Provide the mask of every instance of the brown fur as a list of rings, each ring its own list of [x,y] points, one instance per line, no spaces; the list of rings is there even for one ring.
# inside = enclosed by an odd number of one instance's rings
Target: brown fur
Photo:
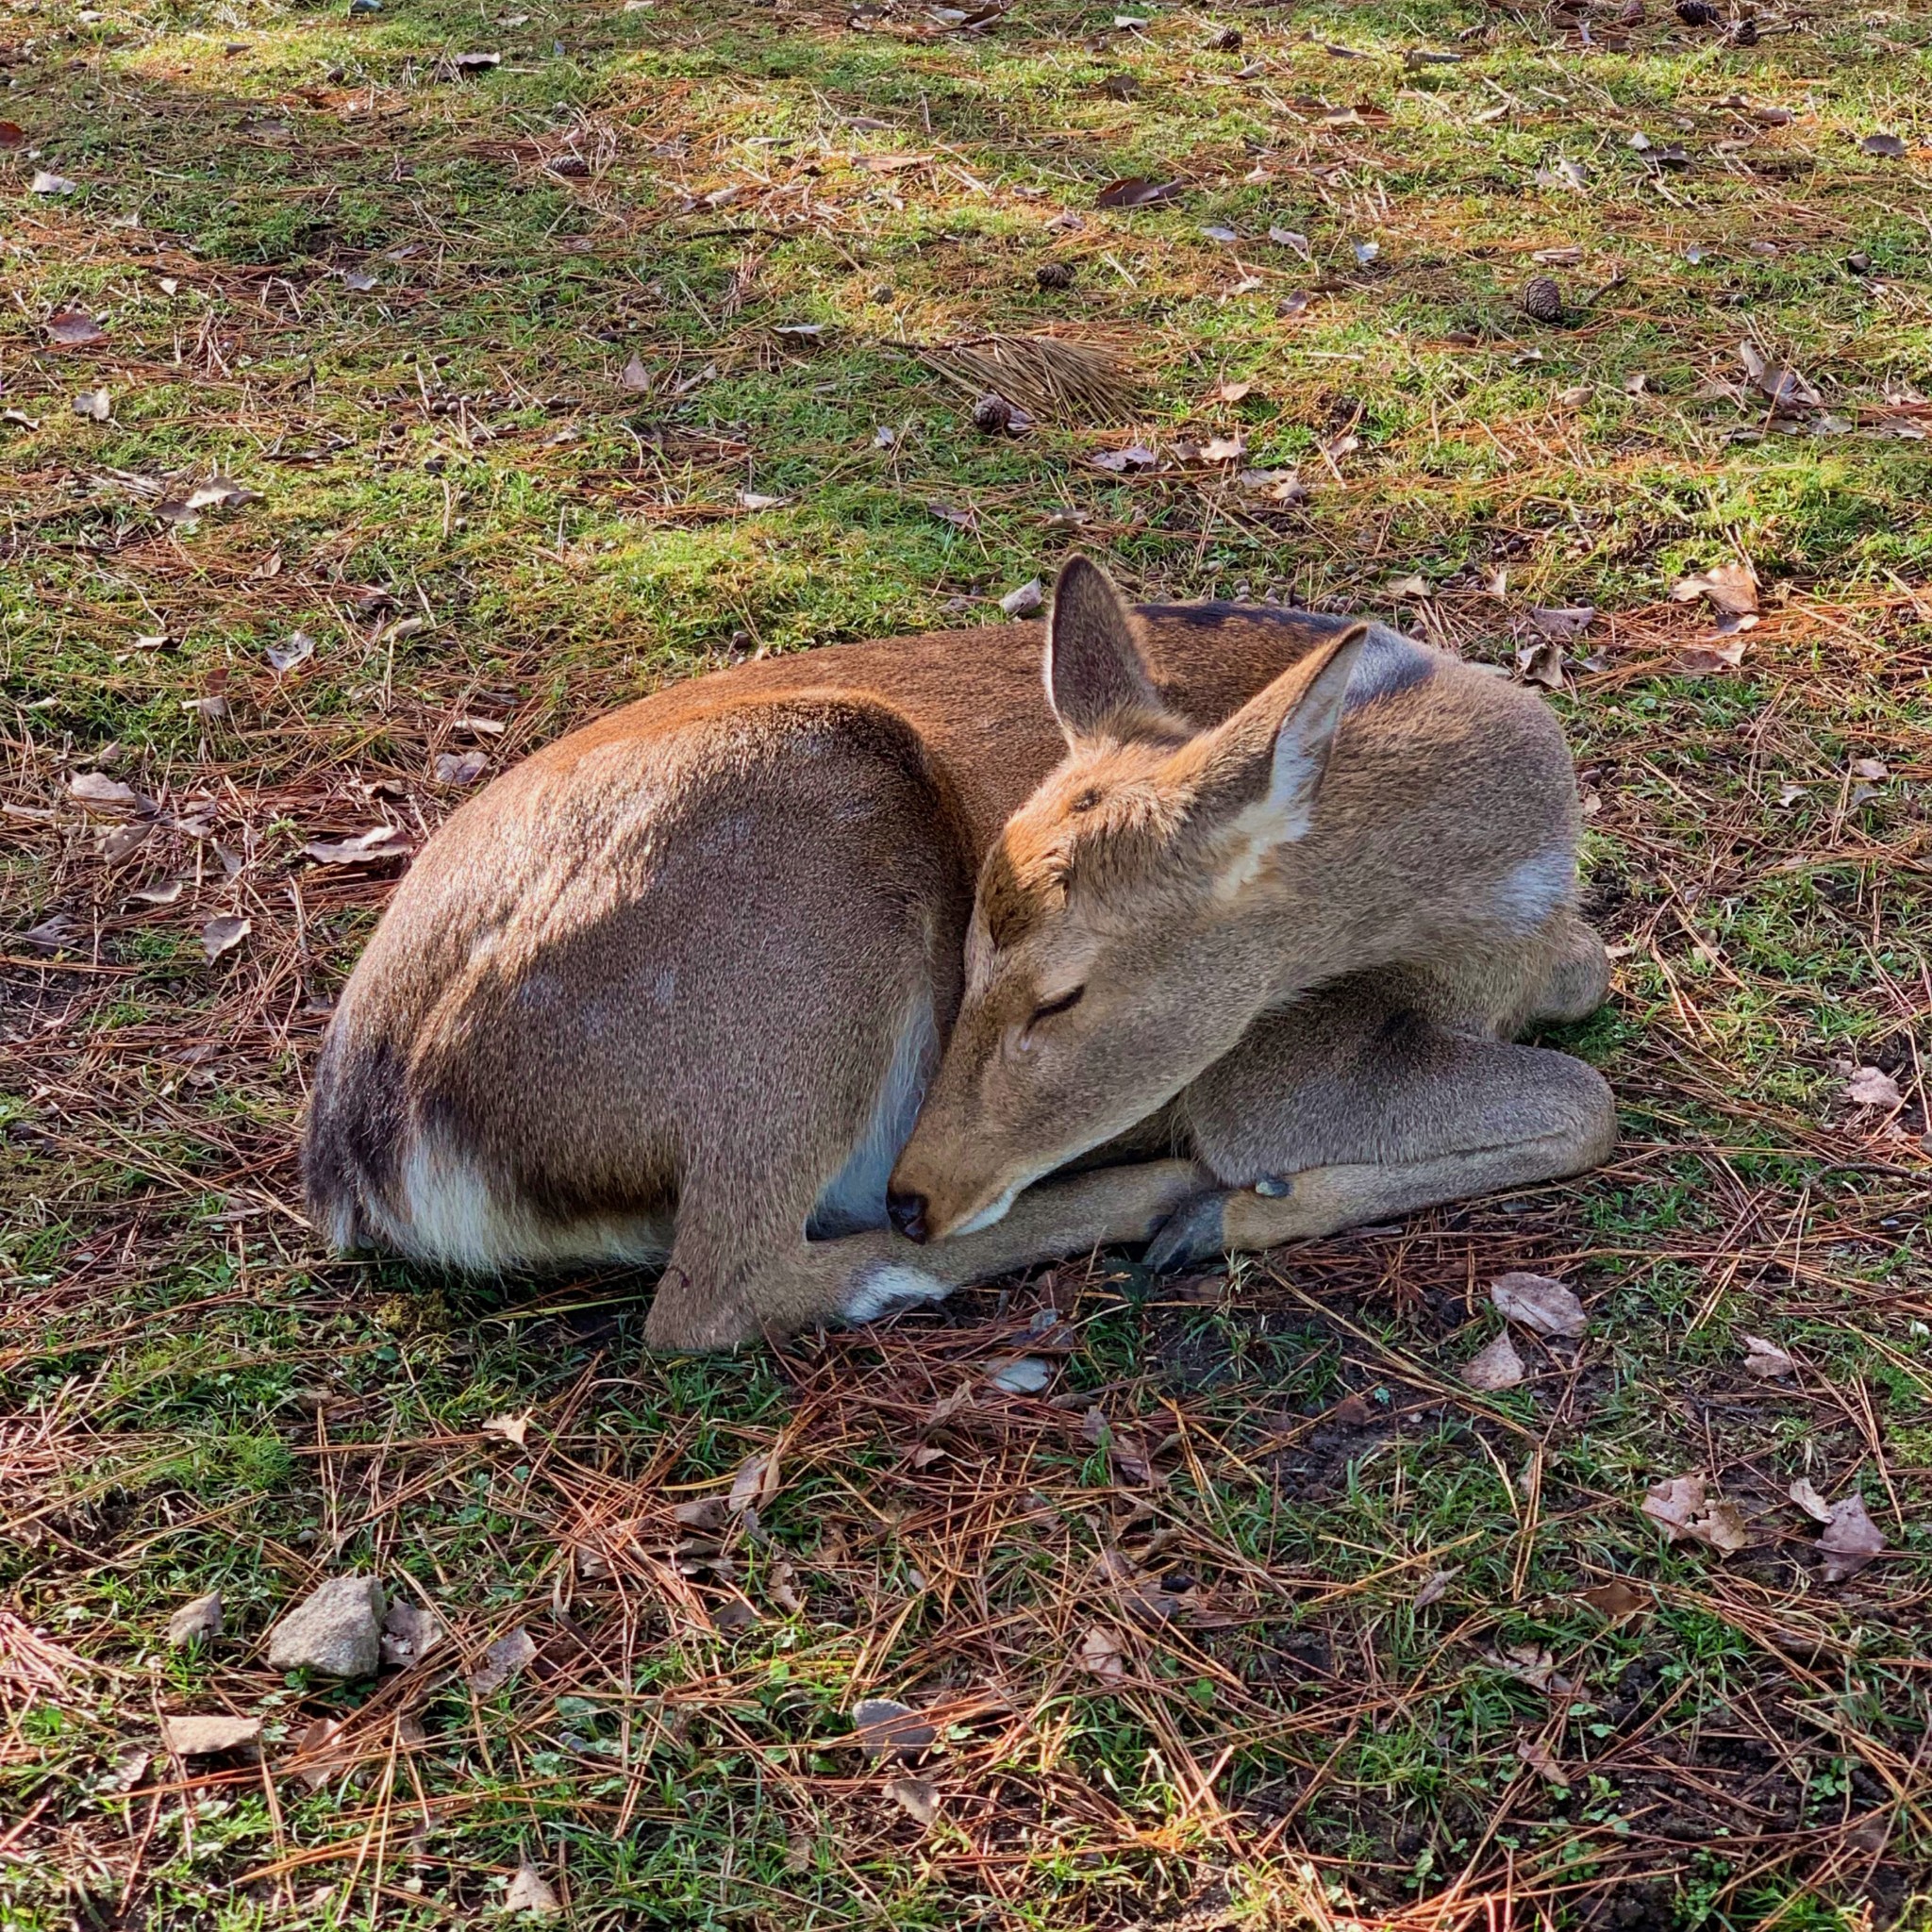
[[[1561,738],[1539,699],[1385,633],[1368,647],[1339,619],[1222,607],[1123,607],[1101,573],[1076,559],[1056,591],[1053,706],[1041,691],[1041,628],[1021,625],[815,652],[698,678],[597,721],[532,757],[455,814],[415,864],[347,987],[320,1061],[305,1151],[312,1212],[332,1238],[485,1269],[597,1257],[668,1260],[646,1332],[658,1345],[716,1346],[889,1306],[1026,1262],[1167,1229],[1169,1252],[1282,1233],[1287,1202],[1241,1191],[1292,1168],[1428,1168],[1398,1199],[1509,1182],[1517,1169],[1457,1159],[1457,1121],[1513,1124],[1538,1177],[1589,1164],[1607,1142],[1602,1086],[1574,1060],[1496,1043],[1538,1012],[1587,1009],[1603,991],[1602,954],[1556,890],[1523,932],[1499,930],[1496,886],[1575,841],[1574,786]],[[1277,747],[1307,729],[1315,778],[1301,837],[1257,803]],[[994,1225],[958,1232],[1015,1189],[1134,1129],[1166,1158],[1105,1165],[1029,1187]],[[1393,1212],[1360,1176],[1299,1184],[1303,1212]],[[924,1252],[882,1226],[886,1174],[926,1202]],[[1325,1082],[1349,1093],[1317,1161],[1297,1094]],[[1038,1024],[1052,1052],[1014,1051],[1037,1007],[1079,983],[1077,1006]],[[1366,649],[1345,724],[1309,725]],[[1392,1109],[1365,1041],[1387,1041],[1386,1063],[1414,1072]]]

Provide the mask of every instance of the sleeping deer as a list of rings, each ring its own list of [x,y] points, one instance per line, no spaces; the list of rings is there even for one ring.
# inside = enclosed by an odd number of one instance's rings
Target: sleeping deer
[[[1109,1244],[1146,1242],[1158,1267],[1283,1242],[1577,1173],[1605,1158],[1615,1134],[1609,1091],[1591,1068],[1515,1037],[1594,1010],[1608,985],[1604,947],[1574,911],[1577,814],[1572,760],[1541,698],[1381,626],[1265,607],[1127,605],[1096,564],[1075,556],[1059,574],[1047,629],[1019,625],[819,650],[747,664],[673,687],[568,735],[506,774],[447,821],[408,874],[343,992],[317,1069],[304,1157],[312,1216],[334,1242],[484,1271],[602,1261],[663,1265],[644,1335],[659,1348],[720,1348],[941,1296],[956,1286]]]

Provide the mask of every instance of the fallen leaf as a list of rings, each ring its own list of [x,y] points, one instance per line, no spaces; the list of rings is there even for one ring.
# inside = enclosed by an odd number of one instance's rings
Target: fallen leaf
[[[47,325],[50,340],[58,346],[87,346],[106,340],[107,332],[90,316],[79,310],[60,310],[50,316]]]
[[[1210,225],[1203,227],[1200,232],[1205,238],[1223,244],[1230,244],[1239,242],[1238,231],[1221,225]]]
[[[1418,575],[1411,574],[1390,581],[1385,587],[1385,594],[1395,599],[1419,600],[1429,598],[1433,593],[1432,588],[1426,580]]]
[[[1269,502],[1287,505],[1304,502],[1310,492],[1302,481],[1296,469],[1268,471],[1253,470],[1242,472],[1237,479],[1239,487]]]
[[[939,500],[927,501],[924,507],[929,514],[960,529],[971,531],[977,527],[975,514],[971,508],[962,508]]]
[[[1413,1600],[1412,1607],[1418,1610],[1431,1607],[1444,1598],[1455,1576],[1458,1574],[1460,1566],[1434,1572],[1424,1583]]]
[[[1526,1273],[1510,1273],[1497,1278],[1491,1286],[1491,1302],[1504,1316],[1544,1337],[1580,1338],[1587,1331],[1588,1317],[1574,1291],[1555,1279]]]
[[[1822,1524],[1832,1521],[1832,1507],[1807,1477],[1800,1476],[1793,1479],[1787,1490],[1790,1501]]]
[[[1375,1412],[1368,1401],[1358,1392],[1351,1392],[1341,1400],[1330,1412],[1331,1420],[1342,1426],[1357,1428],[1363,1427],[1374,1420]]]
[[[1041,580],[1036,576],[1006,594],[1000,601],[1000,608],[1008,617],[1020,617],[1029,615],[1041,609],[1043,602]]]
[[[1817,1547],[1826,1556],[1822,1574],[1824,1581],[1832,1583],[1844,1581],[1861,1570],[1887,1547],[1885,1539],[1868,1514],[1861,1496],[1855,1491],[1833,1506]]]
[[[1817,391],[1796,371],[1771,362],[1756,342],[1748,339],[1738,345],[1738,354],[1752,383],[1771,400],[1774,410],[1796,414],[1819,407],[1822,400]]]
[[[1176,180],[1159,183],[1145,177],[1123,177],[1108,182],[1097,193],[1095,206],[1106,208],[1143,207],[1176,197],[1186,192],[1185,184]]]
[[[245,918],[234,917],[216,917],[203,926],[200,936],[207,958],[211,962],[241,944],[252,930],[252,922]]]
[[[265,652],[266,661],[277,675],[285,675],[312,657],[317,647],[315,640],[305,631],[298,629],[291,633],[284,645],[269,645]]]
[[[1565,1790],[1569,1789],[1570,1781],[1560,1769],[1546,1744],[1539,1739],[1524,1739],[1517,1741],[1516,1752],[1520,1760],[1553,1783]]]
[[[1789,1354],[1765,1339],[1746,1334],[1741,1337],[1746,1348],[1744,1366],[1746,1373],[1758,1379],[1772,1379],[1786,1376],[1793,1372],[1794,1364]]]
[[[468,1677],[469,1686],[478,1696],[489,1695],[508,1682],[538,1655],[538,1648],[524,1627],[519,1626],[490,1645]]]
[[[433,1610],[398,1597],[389,1605],[382,1624],[380,1650],[382,1661],[392,1666],[408,1667],[419,1661],[442,1640],[446,1632],[442,1619]]]
[[[111,399],[108,391],[104,388],[79,392],[73,399],[73,408],[76,415],[98,422],[108,422],[111,415]]]
[[[1721,614],[1717,627],[1722,636],[1755,625],[1758,608],[1758,591],[1755,574],[1747,563],[1727,562],[1714,565],[1704,572],[1680,581],[1670,593],[1673,601],[1687,602],[1701,597],[1707,599]]]
[[[710,1495],[683,1502],[675,1506],[672,1512],[674,1520],[682,1526],[697,1529],[713,1530],[721,1528],[725,1524],[731,1512],[724,1496]]]
[[[1240,435],[1212,437],[1199,448],[1200,460],[1211,463],[1232,462],[1241,459],[1246,453],[1246,443]]]
[[[899,1806],[922,1827],[930,1827],[938,1814],[939,1793],[936,1787],[924,1779],[901,1775],[888,1780],[884,1788],[885,1794]]]
[[[0,149],[12,149],[25,144],[26,136],[20,125],[9,120],[0,120]]]
[[[110,866],[122,863],[144,846],[153,836],[154,826],[147,823],[121,824],[110,826],[100,835],[96,848],[99,856]]]
[[[1121,450],[1095,453],[1090,459],[1093,466],[1115,473],[1123,473],[1151,468],[1158,459],[1155,451],[1143,445],[1134,444]]]
[[[1515,1387],[1525,1378],[1525,1367],[1506,1328],[1464,1365],[1460,1372],[1463,1382],[1479,1391],[1495,1391]]]
[[[1562,690],[1567,660],[1562,646],[1553,639],[1545,638],[1531,641],[1518,647],[1515,656],[1516,671],[1525,680],[1554,691]]]
[[[486,1419],[480,1425],[481,1433],[503,1441],[518,1448],[525,1446],[526,1432],[534,1412],[526,1412],[521,1415],[503,1414]]]
[[[1115,1687],[1125,1681],[1126,1670],[1119,1638],[1096,1625],[1089,1629],[1081,1640],[1076,1658],[1080,1668],[1094,1675],[1108,1687]]]
[[[341,866],[371,864],[407,857],[413,851],[413,844],[407,834],[395,827],[379,825],[340,841],[315,841],[304,845],[302,855],[324,865]]]
[[[168,522],[184,523],[208,509],[237,508],[260,499],[260,493],[249,489],[231,478],[216,475],[190,490],[185,496],[164,498],[155,505],[156,513]]]
[[[1861,152],[1872,156],[1891,158],[1902,158],[1907,152],[1907,143],[1899,136],[1887,132],[1874,132],[1864,137],[1858,143]]]
[[[1576,1592],[1579,1599],[1613,1624],[1622,1623],[1653,1607],[1654,1600],[1648,1592],[1640,1590],[1622,1578],[1614,1578]]]
[[[1553,1654],[1545,1648],[1529,1643],[1506,1645],[1495,1660],[1506,1672],[1535,1688],[1554,1696],[1566,1695],[1574,1686],[1556,1671]]]
[[[726,1501],[726,1509],[735,1516],[754,1507],[763,1509],[779,1492],[779,1463],[775,1452],[763,1452],[753,1456],[741,1464],[735,1475]]]
[[[165,1748],[181,1757],[221,1755],[257,1741],[262,1729],[261,1719],[217,1715],[162,1717],[161,1735]]]
[[[132,890],[128,898],[157,907],[164,908],[175,904],[180,899],[188,883],[187,879],[178,878],[163,883]]]
[[[1239,402],[1255,391],[1256,385],[1252,380],[1230,381],[1224,378],[1216,383],[1208,395],[1208,402],[1231,404]]]
[[[1037,1393],[1045,1389],[1053,1375],[1052,1364],[1041,1357],[1020,1357],[1005,1362],[987,1376],[991,1385],[1006,1392],[1017,1394]]]
[[[372,291],[378,287],[378,277],[369,270],[358,268],[345,271],[342,277],[345,288],[353,292],[363,293]]]
[[[43,170],[35,172],[29,185],[29,192],[36,194],[54,196],[64,196],[76,192],[80,185],[76,181],[55,173]]]
[[[455,56],[450,64],[458,74],[470,74],[487,71],[500,66],[502,58],[497,52],[470,52]]]
[[[1894,1077],[1879,1068],[1867,1066],[1857,1069],[1846,1087],[1845,1097],[1856,1106],[1876,1108],[1888,1110],[1895,1109],[1904,1104],[1903,1095]]]
[[[1565,644],[1578,640],[1594,620],[1597,613],[1594,607],[1533,608],[1529,613],[1532,623],[1545,635]]]
[[[925,1749],[937,1740],[938,1730],[906,1705],[891,1699],[864,1699],[856,1704],[853,1711],[857,1740],[868,1757],[910,1756]]]
[[[171,1647],[181,1648],[192,1642],[208,1641],[221,1634],[223,1626],[223,1600],[219,1591],[212,1591],[190,1601],[173,1613],[166,1627],[166,1641]]]
[[[434,760],[434,772],[438,783],[466,787],[480,778],[487,768],[488,760],[485,754],[476,749],[460,753],[440,753]]]
[[[558,1894],[533,1865],[525,1859],[507,1886],[503,1897],[503,1909],[508,1913],[527,1913],[543,1917],[554,1917],[560,1914],[562,1907]]]
[[[1641,1507],[1643,1513],[1661,1524],[1669,1541],[1695,1541],[1726,1555],[1746,1546],[1750,1534],[1735,1506],[1725,1501],[1707,1501],[1708,1483],[1701,1475],[1663,1479],[1652,1485]]]
[[[179,708],[194,713],[206,721],[215,721],[226,717],[229,709],[225,697],[218,693],[214,693],[180,702]]]
[[[68,785],[69,796],[80,804],[104,809],[152,810],[152,802],[127,785],[98,772],[84,772],[70,775]]]

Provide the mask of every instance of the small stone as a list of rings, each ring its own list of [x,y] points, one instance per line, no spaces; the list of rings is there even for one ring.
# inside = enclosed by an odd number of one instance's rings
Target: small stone
[[[217,1715],[163,1716],[161,1723],[162,1742],[171,1753],[182,1757],[222,1755],[257,1741],[261,1730],[261,1719]]]
[[[1036,283],[1043,291],[1062,291],[1072,288],[1075,282],[1077,272],[1073,263],[1055,260],[1041,264],[1035,271]]]
[[[273,1670],[307,1669],[321,1674],[345,1679],[373,1676],[378,1669],[384,1600],[379,1583],[369,1575],[344,1575],[325,1581],[275,1625],[269,1636],[268,1663]]]
[[[166,1641],[172,1648],[182,1648],[196,1641],[207,1641],[220,1635],[223,1627],[223,1600],[219,1591],[201,1596],[181,1607],[171,1617],[166,1627]]]
[[[972,420],[974,427],[983,433],[992,435],[1005,433],[1012,425],[1013,407],[1005,397],[993,392],[988,392],[977,399],[972,410]]]
[[[1526,315],[1539,323],[1553,324],[1561,320],[1565,306],[1561,287],[1553,277],[1539,275],[1526,282],[1520,297],[1521,307]]]

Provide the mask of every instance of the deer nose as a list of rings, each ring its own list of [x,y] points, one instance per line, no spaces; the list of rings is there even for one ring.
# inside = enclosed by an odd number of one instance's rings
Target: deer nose
[[[889,1191],[887,1205],[889,1218],[892,1225],[900,1235],[919,1244],[927,1241],[926,1199],[923,1194],[895,1191]]]

